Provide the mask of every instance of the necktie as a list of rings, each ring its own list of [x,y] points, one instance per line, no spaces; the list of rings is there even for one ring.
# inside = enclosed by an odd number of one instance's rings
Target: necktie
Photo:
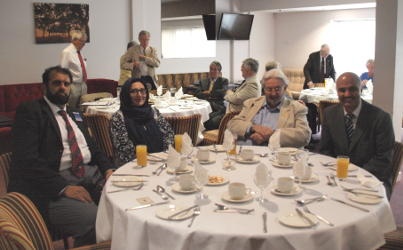
[[[67,120],[67,115],[66,111],[62,110],[58,110],[58,114],[60,114],[64,120],[66,124],[67,133],[69,146],[70,148],[72,161],[72,165],[71,169],[73,174],[78,177],[83,177],[85,173],[85,171],[82,165],[83,163],[83,157],[81,153],[80,149],[78,145],[74,131],[68,119]]]
[[[85,65],[81,54],[80,51],[77,51],[78,56],[80,63],[82,71],[82,78],[83,82],[86,82],[87,80],[87,74]]]
[[[209,88],[209,92],[211,92],[214,86],[214,82],[215,84],[214,80],[211,80],[210,83]]]
[[[344,118],[345,122],[345,128],[349,143],[351,142],[352,135],[354,131],[353,121],[354,117],[354,115],[352,114],[346,114]]]
[[[326,73],[325,66],[325,58],[323,57],[321,57],[321,61],[320,70],[322,75],[323,73],[323,77],[325,77]]]

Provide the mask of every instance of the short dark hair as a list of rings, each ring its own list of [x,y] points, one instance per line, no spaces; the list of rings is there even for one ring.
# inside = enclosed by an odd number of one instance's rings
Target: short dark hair
[[[221,72],[222,68],[221,63],[218,61],[213,61],[210,63],[210,67],[211,65],[215,65],[218,69],[219,72]]]
[[[62,66],[57,65],[57,66],[50,67],[46,69],[44,73],[42,75],[42,80],[43,84],[48,84],[50,79],[51,75],[55,73],[59,73],[70,76],[69,77],[71,83],[73,80],[72,74],[71,73],[69,69],[61,67]]]

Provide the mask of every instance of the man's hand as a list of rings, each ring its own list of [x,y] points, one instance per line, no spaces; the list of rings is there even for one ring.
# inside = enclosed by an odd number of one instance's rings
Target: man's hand
[[[234,93],[233,91],[229,89],[229,90],[226,91],[226,95]]]
[[[250,138],[254,143],[259,145],[263,143],[264,141],[265,143],[265,140],[263,136],[261,134],[257,133],[254,133],[250,135]]]
[[[314,87],[314,83],[311,81],[310,80],[307,84],[307,85],[309,88],[313,88]]]
[[[90,195],[84,187],[80,186],[67,186],[63,192],[64,196],[84,202],[88,203],[92,202],[92,199]]]
[[[141,62],[135,61],[133,63],[133,69],[139,67],[140,63]]]
[[[113,174],[114,170],[112,169],[108,169],[105,173],[105,180],[109,180],[107,179]]]
[[[266,141],[269,140],[270,136],[272,135],[274,131],[269,127],[264,126],[260,125],[253,125],[252,127],[252,131],[261,135]]]

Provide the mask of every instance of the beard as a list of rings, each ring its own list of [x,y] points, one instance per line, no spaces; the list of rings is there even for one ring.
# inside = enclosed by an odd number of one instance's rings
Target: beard
[[[46,95],[46,96],[50,102],[51,101],[53,104],[58,105],[65,105],[68,101],[70,94],[66,94],[62,92],[57,92],[53,94],[47,88]]]

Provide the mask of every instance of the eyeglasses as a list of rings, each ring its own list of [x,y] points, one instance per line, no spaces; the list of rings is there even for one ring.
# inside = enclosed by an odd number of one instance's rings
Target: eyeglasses
[[[278,86],[280,87],[266,87],[262,88],[265,90],[263,91],[269,92],[273,92],[273,91],[277,92],[281,92],[279,91],[282,90],[282,86]]]
[[[140,89],[132,89],[128,92],[130,93],[141,94],[146,94],[146,89],[142,88]]]

